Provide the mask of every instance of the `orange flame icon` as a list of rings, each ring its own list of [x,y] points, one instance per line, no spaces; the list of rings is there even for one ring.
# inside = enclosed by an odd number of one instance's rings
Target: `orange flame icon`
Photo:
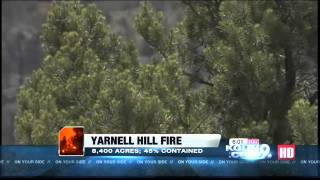
[[[62,156],[80,156],[84,155],[83,144],[84,146],[84,131],[83,127],[75,126],[67,126],[63,128],[62,128],[59,133],[59,155]]]

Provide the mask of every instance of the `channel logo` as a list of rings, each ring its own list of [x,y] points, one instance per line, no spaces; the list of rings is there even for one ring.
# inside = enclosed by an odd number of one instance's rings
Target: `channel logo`
[[[281,144],[283,145],[278,145],[278,160],[295,160],[296,152],[296,147],[295,145]]]
[[[226,145],[226,151],[229,152],[229,158],[238,159],[255,160],[271,158],[272,156],[269,145],[267,144],[261,144],[259,143],[259,139],[239,138],[232,138],[230,139],[229,140],[229,145]]]

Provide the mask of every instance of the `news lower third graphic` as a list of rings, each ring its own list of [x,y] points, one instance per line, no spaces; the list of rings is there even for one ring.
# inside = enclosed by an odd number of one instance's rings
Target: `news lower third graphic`
[[[298,176],[319,177],[319,145],[268,144],[256,138],[238,137],[227,139],[223,139],[220,134],[85,134],[85,127],[79,126],[66,126],[60,130],[57,139],[58,144],[49,146],[1,146],[1,157],[0,161],[1,169],[1,177],[24,176],[77,176],[86,177],[90,176],[125,177],[165,176],[222,176],[226,177],[233,176],[267,176],[271,175],[288,176]]]
[[[59,156],[94,156],[101,155],[99,156],[114,155],[160,155],[167,154],[165,155],[174,154],[199,154],[203,153],[203,148],[215,148],[219,147],[219,143],[221,138],[221,134],[84,134],[84,128],[78,126],[74,127],[70,126],[65,126],[59,133],[59,149],[58,147]]]

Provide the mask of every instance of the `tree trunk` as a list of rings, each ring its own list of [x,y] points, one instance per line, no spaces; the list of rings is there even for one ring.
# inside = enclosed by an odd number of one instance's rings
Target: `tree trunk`
[[[289,109],[291,108],[293,101],[292,93],[293,93],[295,87],[296,73],[291,48],[285,48],[285,84],[283,90],[279,93],[279,97],[278,102],[275,102],[275,105],[271,111],[271,130],[272,142],[275,144],[283,143],[288,140],[290,141],[289,137],[290,133],[290,127],[289,122],[286,116]]]

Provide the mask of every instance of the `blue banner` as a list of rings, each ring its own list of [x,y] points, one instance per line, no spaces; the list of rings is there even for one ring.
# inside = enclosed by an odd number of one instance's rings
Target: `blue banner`
[[[295,160],[278,160],[277,146],[271,144],[270,151],[272,156],[265,159],[255,160],[249,160],[231,157],[229,152],[226,151],[226,147],[222,144],[217,148],[201,148],[203,153],[194,153],[190,151],[185,153],[161,153],[163,149],[146,148],[106,148],[113,149],[113,153],[117,149],[122,149],[123,152],[118,154],[112,153],[93,154],[91,149],[86,149],[85,156],[61,157],[58,156],[58,146],[1,146],[1,157],[0,161],[1,167],[1,176],[81,176],[85,177],[92,176],[115,177],[129,177],[168,176],[222,176],[226,177],[235,176],[304,176],[319,177],[319,146],[296,146]],[[129,149],[137,149],[142,152],[138,154]]]

